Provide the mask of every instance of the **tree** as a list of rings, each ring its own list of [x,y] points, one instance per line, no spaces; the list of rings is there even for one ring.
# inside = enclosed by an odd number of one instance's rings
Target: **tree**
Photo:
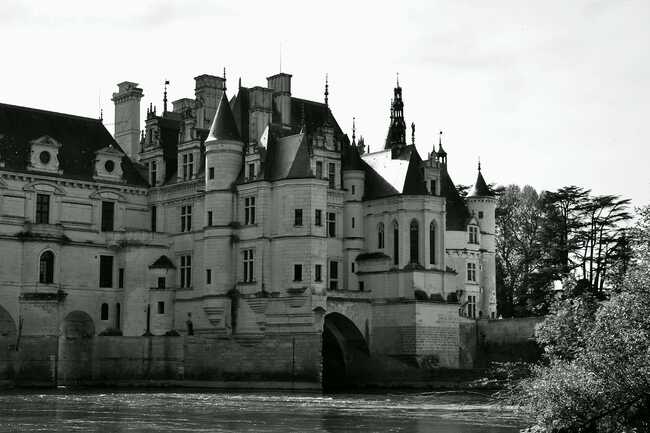
[[[635,432],[650,431],[650,306],[650,207],[638,211],[639,221],[631,230],[632,257],[620,290],[605,301],[599,301],[587,290],[579,296],[559,301],[538,331],[538,341],[544,346],[546,363],[534,367],[532,376],[517,383],[510,390],[509,401],[520,405],[535,423],[528,432]]]

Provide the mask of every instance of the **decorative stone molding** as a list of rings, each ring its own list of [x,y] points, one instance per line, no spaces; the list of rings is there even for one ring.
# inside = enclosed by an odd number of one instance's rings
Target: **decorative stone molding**
[[[93,179],[102,181],[125,182],[123,178],[122,161],[124,154],[119,150],[111,145],[110,145],[95,152],[95,166]]]
[[[59,159],[58,155],[62,144],[53,138],[47,135],[44,135],[34,140],[30,141],[31,148],[30,161],[28,167],[29,170],[62,174],[62,170],[59,169]]]

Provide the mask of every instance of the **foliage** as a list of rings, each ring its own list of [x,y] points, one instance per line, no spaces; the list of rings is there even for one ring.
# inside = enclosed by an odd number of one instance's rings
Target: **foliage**
[[[608,300],[600,301],[590,289],[581,291],[580,287],[592,287],[589,281],[576,282],[573,295],[554,304],[552,312],[538,330],[538,341],[544,346],[546,363],[534,367],[531,377],[520,381],[509,390],[509,401],[520,405],[535,423],[528,432],[650,432],[650,330],[650,212],[647,207],[639,211],[639,220],[630,233],[631,256],[630,264],[617,292],[612,293]]]

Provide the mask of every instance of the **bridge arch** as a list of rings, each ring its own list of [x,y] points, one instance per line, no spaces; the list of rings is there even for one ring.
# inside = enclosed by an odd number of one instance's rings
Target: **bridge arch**
[[[356,382],[363,370],[369,359],[369,350],[367,342],[360,330],[349,318],[338,312],[331,312],[325,316],[323,325],[322,368],[322,386],[325,391],[330,391],[354,387]]]
[[[94,323],[91,317],[85,312],[77,310],[66,315],[60,326],[60,332],[57,377],[57,384],[69,385],[78,384],[84,381],[92,378],[92,360],[95,329]]]

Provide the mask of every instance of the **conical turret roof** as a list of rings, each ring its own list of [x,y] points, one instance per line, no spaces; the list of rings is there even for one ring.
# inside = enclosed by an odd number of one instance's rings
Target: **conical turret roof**
[[[478,174],[474,187],[469,195],[469,196],[474,197],[485,197],[494,196],[494,194],[487,185],[484,179],[480,170],[480,168]]]
[[[356,145],[351,144],[345,153],[343,161],[343,170],[363,170],[363,166],[359,151]]]
[[[221,139],[241,141],[240,135],[236,125],[234,117],[228,100],[224,92],[222,96],[213,121],[210,130],[210,132],[206,141],[219,140]]]

